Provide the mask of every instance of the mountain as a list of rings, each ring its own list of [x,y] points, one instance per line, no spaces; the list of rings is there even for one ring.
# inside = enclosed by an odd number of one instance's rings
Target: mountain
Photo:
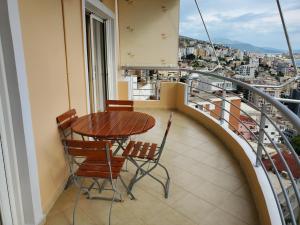
[[[288,51],[287,50],[279,49],[268,47],[259,47],[251,44],[229,39],[223,38],[218,38],[214,40],[214,44],[220,44],[234,49],[238,49],[242,51],[245,51],[259,53],[269,53],[273,54],[280,53],[288,53]],[[195,41],[199,43],[210,43],[207,41],[201,40],[185,36],[180,35],[180,40]],[[295,49],[293,52],[297,54],[300,54],[300,49]]]
[[[237,49],[244,51],[260,53],[282,53],[287,51],[285,50],[268,47],[259,47],[251,44],[238,41],[221,38],[222,39],[216,39],[214,42],[217,44],[221,44],[232,48]]]

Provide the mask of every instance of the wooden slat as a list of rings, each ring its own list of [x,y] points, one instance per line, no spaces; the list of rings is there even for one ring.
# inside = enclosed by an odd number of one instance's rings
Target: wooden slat
[[[141,151],[140,150],[140,154],[137,156],[140,158],[145,158],[145,156],[149,147],[150,144],[148,143],[144,143],[144,144]]]
[[[120,105],[129,105],[133,106],[133,103],[135,103],[131,100],[106,100],[106,104],[111,105],[109,104]]]
[[[60,123],[76,115],[76,110],[74,109],[72,109],[62,114],[57,117],[56,118],[57,123]]]
[[[76,116],[70,119],[65,122],[64,122],[57,126],[62,130],[63,130],[71,128],[71,125],[79,118]]]
[[[132,154],[128,154],[132,157],[136,157],[139,152],[140,149],[142,145],[142,141],[141,143],[140,141],[136,143],[132,152],[130,153]]]
[[[134,141],[130,141],[123,153],[122,155],[126,157],[130,154],[131,151],[135,144],[135,142]]]
[[[152,117],[148,117],[147,121],[144,128],[142,129],[147,130],[148,130],[155,126],[155,119]]]
[[[144,130],[148,130],[152,128],[155,124],[155,119],[153,117],[149,117],[147,114],[143,113],[141,113],[141,116],[139,122],[138,120],[134,128],[131,132],[132,136],[134,134],[139,134],[144,132]]]
[[[68,151],[69,155],[73,156],[77,156],[86,157],[91,160],[91,159],[95,161],[102,161],[106,160],[106,152],[102,150],[91,150],[83,149],[73,148],[69,148]]]
[[[107,100],[106,103],[106,111],[114,110],[115,111],[122,111],[124,110],[129,111],[133,111],[133,101],[129,100]]]
[[[124,136],[129,136],[132,134],[132,130],[135,129],[136,124],[138,123],[140,119],[140,115],[139,114],[134,117],[132,116],[130,112],[124,113],[123,111],[124,116],[121,122],[122,123],[116,124],[116,126],[110,131],[110,135],[115,136],[113,137]]]
[[[157,144],[151,144],[151,145],[148,156],[146,157],[149,159],[153,159],[154,157],[155,152],[157,148]]]
[[[109,167],[110,166],[106,163],[102,163],[101,162],[97,163],[85,163],[79,166],[83,170],[91,170],[105,172],[110,172]],[[119,172],[123,165],[123,163],[117,163],[119,164],[114,164],[111,166],[112,172]]]
[[[124,119],[124,115],[120,114],[116,112],[109,112],[111,113],[106,113],[107,115],[107,121],[105,125],[100,127],[99,128],[95,133],[99,136],[105,137],[109,137],[116,126],[120,123],[122,124],[122,122]]]
[[[105,109],[110,112],[113,111],[133,111],[134,108],[130,106],[127,107],[123,106],[109,106]]]
[[[113,111],[132,111],[134,110],[133,105],[133,101],[129,100],[107,100],[106,103],[106,111],[110,112]]]
[[[90,177],[105,178],[109,179],[110,177],[110,173],[108,172],[102,172],[91,170],[92,171],[86,170],[82,170],[78,169],[76,173],[77,176],[84,177]],[[113,172],[112,174],[112,178],[115,179],[119,176],[120,172],[116,173],[118,172]]]
[[[110,148],[111,147],[111,143],[108,141],[91,141],[73,140],[63,140],[63,141],[67,147],[72,148],[78,148],[93,149],[98,150],[105,149],[105,148],[107,144]]]
[[[145,125],[147,119],[143,113],[140,113],[139,115],[134,118],[133,119],[134,122],[129,126],[127,128],[124,132],[130,133],[130,135],[132,135],[142,133],[142,127],[144,127],[144,123]]]

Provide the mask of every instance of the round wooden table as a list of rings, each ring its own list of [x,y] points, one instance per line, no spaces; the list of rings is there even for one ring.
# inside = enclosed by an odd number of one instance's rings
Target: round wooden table
[[[155,119],[151,116],[145,113],[138,112],[120,111],[114,111],[112,112],[102,112],[94,113],[81,117],[75,122],[71,126],[73,131],[78,134],[86,136],[93,137],[97,139],[111,139],[124,138],[132,135],[139,134],[143,133],[154,127],[155,123]]]

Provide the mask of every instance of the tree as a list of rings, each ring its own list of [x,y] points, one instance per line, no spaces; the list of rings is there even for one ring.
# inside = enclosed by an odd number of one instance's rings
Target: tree
[[[195,68],[200,67],[200,63],[199,62],[195,60],[194,62],[193,60],[191,64],[193,68]]]
[[[295,150],[298,155],[300,155],[300,135],[296,135],[298,136],[293,137],[291,141],[291,143]]]
[[[284,76],[283,72],[279,71],[277,75],[277,76],[281,77],[285,77]]]

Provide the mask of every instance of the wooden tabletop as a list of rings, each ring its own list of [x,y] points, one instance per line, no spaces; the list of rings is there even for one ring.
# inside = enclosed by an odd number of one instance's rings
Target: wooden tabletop
[[[145,132],[154,127],[155,123],[155,119],[151,116],[145,113],[138,112],[118,111],[114,111],[112,112],[103,112],[93,113],[79,118],[77,121],[72,124],[72,130],[76,133],[86,136],[94,137],[99,138],[116,138],[125,137],[136,134],[140,134]]]

